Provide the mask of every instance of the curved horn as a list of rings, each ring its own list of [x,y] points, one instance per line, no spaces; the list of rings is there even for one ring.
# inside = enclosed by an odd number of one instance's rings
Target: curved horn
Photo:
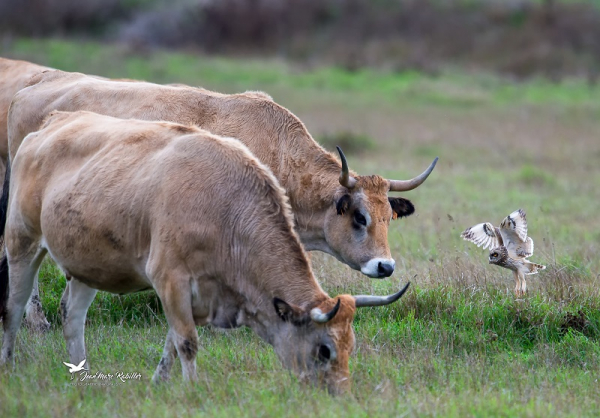
[[[339,297],[337,302],[333,309],[329,313],[324,313],[318,308],[313,308],[310,312],[310,316],[312,320],[318,323],[325,323],[330,321],[337,313],[340,307],[341,298],[340,300]]]
[[[341,161],[342,165],[342,169],[339,177],[339,181],[341,185],[349,189],[355,188],[356,183],[356,179],[349,174],[349,170],[345,155],[344,154],[339,146],[335,146],[340,156]]]
[[[396,301],[405,293],[411,283],[409,281],[402,290],[392,295],[386,296],[377,296],[365,295],[355,296],[355,303],[357,308],[361,307],[376,306],[381,306],[386,305],[392,303]]]
[[[408,191],[414,189],[423,183],[427,178],[430,174],[434,168],[438,160],[437,156],[430,165],[423,173],[416,177],[410,180],[389,180],[390,186],[388,191],[394,191],[398,192],[403,191]]]

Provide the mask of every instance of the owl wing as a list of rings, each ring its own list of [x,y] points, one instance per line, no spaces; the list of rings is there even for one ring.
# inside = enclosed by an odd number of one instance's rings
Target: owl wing
[[[514,258],[520,258],[529,257],[533,252],[533,241],[527,237],[527,224],[525,212],[521,209],[519,209],[506,217],[500,225],[499,231],[510,256]]]
[[[517,245],[511,244],[507,249],[510,253],[514,251],[515,255],[519,257],[524,258],[530,257],[533,253],[534,246],[533,241],[530,237],[526,237],[528,238],[522,243],[518,243]]]
[[[467,229],[461,233],[461,237],[465,240],[475,243],[478,247],[482,247],[484,249],[491,249],[503,244],[502,243],[502,238],[499,233],[498,229],[494,227],[491,223],[487,222],[485,223],[481,223]]]
[[[501,222],[500,227],[500,231],[504,236],[504,233],[512,235],[516,235],[520,241],[524,242],[527,237],[527,225],[526,214],[524,210],[518,209],[509,215]]]

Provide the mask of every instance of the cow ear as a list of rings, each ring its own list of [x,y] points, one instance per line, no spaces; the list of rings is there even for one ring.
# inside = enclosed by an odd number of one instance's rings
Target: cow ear
[[[413,204],[409,200],[402,198],[388,198],[389,201],[392,208],[393,214],[392,219],[396,219],[399,217],[405,217],[410,215],[414,213],[415,209]]]
[[[338,215],[344,215],[348,210],[350,206],[351,202],[351,198],[349,194],[344,194],[336,203],[336,210]]]
[[[284,322],[289,322],[297,326],[304,325],[310,321],[310,317],[298,307],[289,304],[283,300],[278,298],[274,298],[273,301],[274,307],[277,314]]]

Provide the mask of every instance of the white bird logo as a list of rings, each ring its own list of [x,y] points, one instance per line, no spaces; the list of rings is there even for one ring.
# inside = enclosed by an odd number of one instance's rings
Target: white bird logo
[[[64,365],[68,367],[69,367],[69,371],[71,374],[71,379],[73,379],[74,375],[72,374],[83,370],[87,370],[83,366],[86,361],[86,359],[83,359],[76,367],[76,365],[65,362],[63,362]]]

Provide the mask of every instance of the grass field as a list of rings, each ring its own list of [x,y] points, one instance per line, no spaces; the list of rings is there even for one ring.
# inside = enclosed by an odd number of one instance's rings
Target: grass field
[[[555,85],[540,79],[520,84],[489,75],[466,73],[451,69],[435,79],[414,73],[347,72],[333,68],[301,69],[279,61],[237,60],[168,52],[139,54],[121,47],[53,41],[16,40],[0,47],[0,56],[25,59],[65,70],[159,82],[179,82],[227,92],[263,89],[301,118],[315,138],[345,138],[348,142],[361,138],[353,153],[347,152],[351,168],[361,173],[406,178],[422,171],[436,155],[441,159],[425,185],[403,195],[415,203],[416,215],[393,223],[389,238],[398,269],[390,280],[370,280],[322,254],[313,254],[314,271],[328,293],[389,293],[410,279],[413,285],[400,302],[390,307],[361,309],[354,324],[358,342],[352,359],[353,395],[336,399],[300,384],[282,369],[271,348],[247,329],[226,332],[200,328],[199,383],[183,386],[178,364],[170,385],[154,387],[147,385],[159,360],[167,324],[153,293],[121,297],[100,293],[90,309],[86,339],[92,370],[141,373],[141,379],[105,386],[72,386],[62,361],[68,361],[57,310],[65,280],[50,262],[44,262],[41,286],[42,300],[53,329],[42,336],[23,329],[17,341],[16,370],[0,374],[0,416],[223,416],[321,416],[568,417],[597,416],[600,406],[600,293],[598,289],[600,238],[600,172],[597,167],[600,160],[600,88],[574,79]],[[541,274],[527,277],[528,297],[515,301],[511,271],[487,265],[487,252],[459,239],[459,233],[482,220],[497,223],[518,207],[527,210],[530,236],[536,241],[532,261],[548,265]],[[361,143],[373,145],[361,152]]]

